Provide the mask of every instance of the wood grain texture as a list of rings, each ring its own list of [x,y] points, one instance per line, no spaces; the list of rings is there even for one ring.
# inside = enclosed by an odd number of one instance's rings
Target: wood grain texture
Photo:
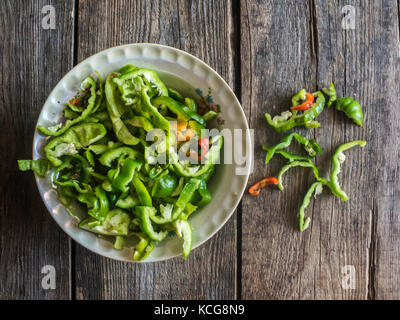
[[[250,177],[250,184],[268,175],[276,175],[283,162],[282,158],[276,157],[266,167],[264,163],[265,152],[261,151],[261,144],[273,145],[283,137],[267,127],[263,114],[267,111],[273,115],[287,109],[291,96],[302,87],[315,88],[316,84],[315,61],[311,45],[311,27],[309,2],[303,1],[290,2],[286,1],[242,1],[241,15],[242,89],[242,104],[250,119],[250,127],[255,130],[254,172]],[[242,244],[242,299],[289,299],[298,298],[299,290],[299,274],[303,267],[301,263],[305,241],[304,236],[297,232],[296,212],[302,197],[311,181],[310,172],[304,169],[292,169],[285,177],[285,191],[282,192],[273,187],[265,188],[256,199],[246,194],[243,199]],[[300,129],[297,131],[311,138],[314,132]]]
[[[243,198],[242,280],[243,298],[270,299],[363,299],[386,298],[399,299],[399,219],[397,214],[399,206],[398,151],[400,121],[391,102],[398,100],[398,9],[396,1],[379,2],[349,1],[303,1],[289,6],[289,2],[266,1],[260,2],[242,1],[241,33],[242,47],[242,74],[252,75],[242,79],[243,102],[259,140],[255,146],[255,169],[252,180],[277,172],[275,164],[264,166],[260,145],[266,137],[269,145],[280,139],[266,125],[263,118],[264,112],[276,113],[284,110],[295,90],[304,87],[315,90],[334,82],[339,96],[351,96],[360,101],[364,109],[365,123],[363,128],[356,127],[344,114],[333,109],[324,111],[319,117],[322,127],[306,133],[313,135],[324,148],[324,153],[315,160],[323,176],[330,171],[330,157],[337,146],[345,142],[362,139],[368,141],[367,148],[350,150],[341,174],[342,187],[348,192],[350,200],[344,203],[326,191],[308,209],[312,222],[311,227],[301,235],[297,230],[296,214],[302,198],[310,182],[306,180],[310,173],[302,171],[298,176],[291,173],[285,177],[286,187],[284,193],[273,190],[265,190],[257,201],[249,197]],[[347,31],[342,28],[342,7],[349,4],[356,8],[356,29]],[[342,268],[346,265],[354,266],[356,274],[355,290],[342,289]],[[275,104],[281,105],[276,111]],[[295,131],[305,133],[304,129]]]
[[[327,0],[243,0],[239,1],[135,0],[37,0],[16,1],[6,0],[0,7],[0,53],[3,61],[0,67],[0,176],[0,299],[343,299],[400,299],[400,167],[399,162],[400,138],[400,117],[397,104],[400,99],[399,1]],[[39,196],[32,174],[17,172],[16,159],[31,158],[32,135],[38,114],[51,89],[74,64],[105,48],[133,42],[154,42],[177,47],[197,56],[215,68],[239,94],[251,127],[255,129],[255,165],[250,184],[267,175],[275,175],[285,161],[277,156],[265,167],[261,144],[274,145],[284,135],[273,132],[265,123],[264,112],[275,114],[287,109],[291,96],[302,87],[313,91],[334,82],[339,96],[352,96],[362,103],[365,117],[363,128],[356,126],[344,114],[333,109],[326,109],[318,118],[322,127],[311,131],[300,128],[293,130],[318,141],[324,149],[315,161],[323,176],[330,172],[331,155],[339,144],[352,140],[363,139],[368,141],[366,148],[349,150],[340,175],[343,187],[351,199],[344,203],[326,191],[311,203],[307,211],[312,220],[310,228],[303,233],[297,231],[297,210],[314,176],[306,169],[292,169],[284,177],[285,191],[267,188],[256,198],[245,195],[242,201],[242,218],[232,217],[221,231],[205,244],[193,251],[187,261],[177,258],[165,262],[138,265],[113,261],[94,254],[69,239],[50,217]],[[41,26],[41,7],[51,4],[56,9],[56,30],[44,30]],[[43,290],[41,268],[51,264],[57,269],[56,290]],[[342,29],[342,7],[351,4],[356,10],[355,30]],[[355,290],[343,290],[341,269],[346,265],[355,266]]]
[[[79,1],[77,52],[79,61],[103,49],[117,45],[138,42],[152,42],[164,44],[182,49],[199,57],[218,71],[232,87],[234,80],[233,64],[232,21],[231,6],[229,2],[213,1],[146,1]],[[164,262],[138,265],[113,261],[98,256],[77,245],[75,258],[76,286],[76,299],[234,299],[236,294],[236,217],[234,216],[213,238],[199,248],[194,250],[186,261],[181,257]]]
[[[0,7],[0,54],[2,61],[0,68],[0,174],[1,178],[0,193],[0,299],[66,299],[70,298],[69,273],[69,239],[52,219],[43,204],[31,173],[19,173],[17,166],[17,159],[29,159],[32,155],[32,138],[36,121],[42,106],[50,91],[60,79],[72,66],[72,57],[73,1],[52,1],[3,1]],[[56,270],[56,290],[43,290],[41,284],[42,277],[41,270],[44,265],[53,265]],[[41,20],[45,15],[40,13],[43,5],[53,5],[56,11],[56,30],[46,30],[41,27]]]

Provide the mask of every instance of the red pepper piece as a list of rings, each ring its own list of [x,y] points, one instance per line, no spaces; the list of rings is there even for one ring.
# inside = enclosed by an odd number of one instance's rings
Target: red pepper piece
[[[198,155],[195,151],[191,150],[190,153],[190,157],[199,161],[200,163],[201,161],[208,151],[209,149],[209,139],[207,138],[200,138],[198,143],[200,147],[200,155]]]
[[[260,189],[266,186],[271,185],[277,185],[279,182],[276,177],[270,176],[259,181],[253,185],[249,188],[249,193],[254,196],[256,196],[260,193]]]
[[[306,109],[310,108],[314,101],[314,96],[310,93],[307,92],[306,95],[306,101],[303,103],[299,105],[291,107],[290,109],[292,110],[301,111],[308,110]]]

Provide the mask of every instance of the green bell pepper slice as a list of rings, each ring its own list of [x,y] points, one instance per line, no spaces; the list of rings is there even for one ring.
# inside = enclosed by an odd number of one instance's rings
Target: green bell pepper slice
[[[173,225],[174,225],[176,232],[179,238],[183,238],[184,242],[183,243],[183,255],[185,259],[189,256],[192,246],[192,228],[189,222],[185,220],[179,220],[175,221]]]
[[[45,177],[46,173],[51,165],[47,159],[39,159],[37,160],[17,160],[19,170],[21,171],[25,171],[32,170],[37,176],[41,177]]]
[[[168,93],[169,97],[171,97],[173,99],[182,103],[185,103],[185,98],[176,90],[172,88],[168,88]]]
[[[357,146],[363,147],[366,145],[366,141],[358,140],[343,144],[338,147],[334,153],[332,157],[332,163],[333,169],[330,175],[330,185],[332,193],[340,197],[343,201],[347,201],[348,197],[344,190],[340,186],[338,176],[340,172],[340,168],[341,164],[345,161],[345,156],[343,152],[353,147],[359,145]]]
[[[60,136],[68,130],[74,125],[75,125],[89,117],[95,110],[96,106],[96,100],[97,96],[96,91],[96,82],[90,75],[82,82],[82,86],[83,90],[90,89],[90,96],[87,102],[87,106],[77,118],[67,120],[63,126],[55,125],[57,126],[47,128],[43,126],[37,126],[38,130],[47,135],[52,136]]]
[[[138,236],[139,240],[139,241],[135,248],[134,254],[133,257],[134,261],[139,261],[143,260],[151,253],[154,248],[154,243],[142,232],[133,232],[132,235]]]
[[[156,241],[161,241],[167,236],[168,232],[168,231],[163,230],[158,232],[154,230],[154,228],[152,224],[151,216],[156,214],[156,210],[154,207],[144,206],[136,206],[135,209],[136,214],[140,219],[140,226],[142,230],[151,240]]]
[[[125,244],[126,240],[124,236],[115,236],[114,249],[118,250],[122,250]]]
[[[138,151],[131,148],[132,147],[123,146],[125,147],[121,147],[113,149],[112,149],[102,154],[103,155],[99,158],[99,162],[103,165],[109,167],[111,167],[113,162],[116,160],[120,159],[121,157],[126,158],[128,158],[134,160],[140,160],[140,162],[143,158],[142,153]]]
[[[97,211],[93,211],[89,214],[98,219],[102,221],[104,221],[109,211],[109,203],[106,192],[100,187],[102,186],[96,186],[95,189],[95,194],[96,196],[99,200],[99,208]]]
[[[137,171],[139,170],[142,164],[142,163],[129,158],[125,160],[125,161],[119,174],[112,180],[113,187],[120,191],[124,193],[129,191],[129,185]]]
[[[101,221],[95,218],[90,217],[80,222],[79,227],[85,230],[96,233],[104,235],[124,236],[128,235],[130,220],[129,214],[121,209],[113,209],[108,212],[106,217],[104,221]]]
[[[154,106],[154,107],[158,109],[161,105],[166,105],[168,109],[177,115],[177,119],[181,119],[185,121],[190,121],[188,120],[192,119],[203,125],[205,124],[203,117],[198,114],[194,111],[191,110],[191,108],[169,97],[163,96],[152,99],[151,101]]]
[[[123,209],[129,209],[133,208],[138,205],[140,205],[140,201],[138,198],[138,197],[132,195],[128,195],[125,197],[121,198],[121,197],[116,201],[115,206],[116,206]]]
[[[105,91],[107,102],[107,107],[113,127],[114,132],[118,140],[127,145],[137,145],[141,140],[133,136],[128,129],[120,117],[130,111],[124,104],[122,100],[118,91],[117,85],[114,83],[113,79],[119,75],[116,73],[110,73],[106,80]]]
[[[202,207],[210,203],[212,199],[212,197],[209,191],[208,191],[206,182],[204,180],[200,183],[198,191],[201,197],[201,200],[197,204],[198,207]]]
[[[152,207],[152,199],[150,195],[142,181],[136,176],[134,176],[132,180],[132,183],[135,188],[139,199],[142,205],[143,206]]]
[[[154,125],[159,128],[168,131],[169,129],[169,122],[157,109],[152,103],[148,94],[150,89],[149,87],[145,87],[141,92],[141,105],[144,111],[148,113]]]
[[[184,210],[186,205],[190,202],[194,194],[199,187],[202,180],[191,178],[185,185],[174,206],[174,209],[172,215],[172,221],[178,220]]]
[[[158,176],[154,184],[151,192],[151,196],[157,198],[164,198],[170,196],[173,191],[174,191],[178,184],[177,177],[173,174],[169,173],[168,169],[162,173]]]
[[[197,113],[197,105],[194,99],[187,97],[183,100],[185,101],[181,101],[177,100],[180,102],[183,103],[193,112]],[[176,100],[178,99],[174,99]]]
[[[128,124],[132,126],[142,128],[147,132],[154,129],[154,127],[150,120],[142,116],[134,116],[134,117],[124,120],[125,124]]]
[[[73,126],[62,135],[57,137],[52,140],[46,145],[44,149],[46,154],[47,159],[56,167],[62,164],[62,160],[59,158],[65,155],[72,155],[78,153],[78,150],[88,146],[93,143],[99,140],[105,136],[107,132],[105,128],[102,124],[98,123],[84,123]]]

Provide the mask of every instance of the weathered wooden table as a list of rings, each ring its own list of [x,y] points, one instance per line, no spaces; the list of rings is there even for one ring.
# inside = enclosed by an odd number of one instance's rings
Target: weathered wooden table
[[[0,92],[0,299],[383,299],[400,297],[400,223],[399,150],[400,144],[399,5],[396,0],[369,1],[363,0],[327,1],[323,0],[195,1],[160,1],[6,0],[0,7],[0,49],[1,55]],[[359,128],[337,110],[327,108],[320,117],[321,129],[297,131],[314,138],[324,147],[324,153],[316,159],[321,172],[329,171],[331,154],[338,144],[362,138],[368,141],[367,148],[350,150],[342,174],[343,185],[351,200],[345,203],[325,192],[308,209],[313,223],[307,232],[298,233],[296,221],[297,209],[312,178],[307,169],[293,169],[286,179],[286,191],[265,190],[256,198],[245,195],[235,214],[218,234],[192,253],[186,262],[181,258],[155,264],[134,264],[112,261],[94,254],[69,239],[50,217],[40,198],[32,175],[17,172],[16,159],[31,157],[32,135],[37,117],[48,94],[65,73],[85,58],[107,47],[134,42],[156,42],[186,50],[208,63],[226,79],[241,101],[251,127],[255,129],[255,169],[249,180],[253,182],[268,174],[275,174],[282,163],[277,157],[268,167],[263,164],[264,153],[259,149],[262,143],[274,144],[283,136],[268,129],[262,115],[267,111],[274,114],[284,110],[295,92],[303,86],[313,91],[334,81],[340,96],[353,96],[363,104],[365,119],[364,126]],[[52,264],[56,270],[56,290],[43,290],[41,268]],[[49,8],[50,4],[56,12],[54,30],[48,19]]]

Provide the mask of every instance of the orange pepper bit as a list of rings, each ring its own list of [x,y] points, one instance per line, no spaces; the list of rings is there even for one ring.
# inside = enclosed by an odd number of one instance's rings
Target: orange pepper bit
[[[269,176],[259,181],[253,185],[249,188],[249,193],[254,196],[256,196],[260,193],[260,189],[266,186],[271,185],[276,185],[279,183],[278,179],[272,176]]]

